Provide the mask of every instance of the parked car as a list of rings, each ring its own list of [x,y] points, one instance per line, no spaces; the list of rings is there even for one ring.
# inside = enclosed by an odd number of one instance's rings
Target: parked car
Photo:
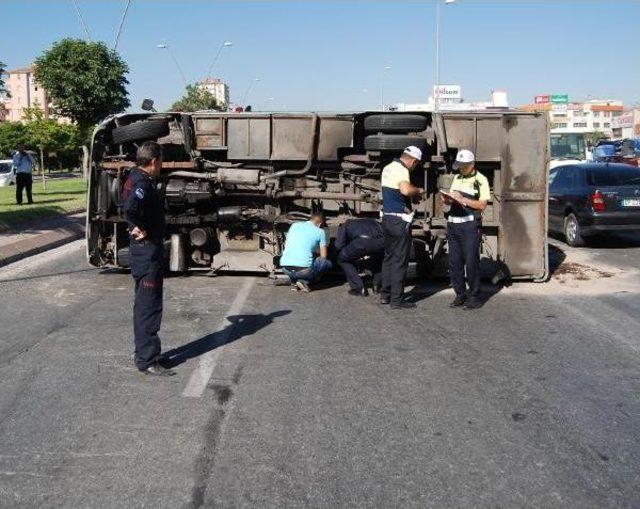
[[[0,161],[0,187],[14,185],[15,183],[15,176],[12,170],[12,164],[13,164],[11,159],[4,159]]]
[[[574,246],[582,246],[589,237],[599,234],[624,231],[640,231],[640,168],[626,164],[608,163],[588,163],[562,166],[551,170],[549,178],[549,230],[564,234],[567,244]]]

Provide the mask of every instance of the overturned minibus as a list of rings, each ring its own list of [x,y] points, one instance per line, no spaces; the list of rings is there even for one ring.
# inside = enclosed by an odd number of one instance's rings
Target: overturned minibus
[[[382,168],[410,144],[423,150],[422,166],[411,174],[413,182],[427,191],[414,208],[412,260],[420,274],[443,274],[446,270],[446,216],[437,194],[439,189],[448,188],[455,173],[451,166],[459,149],[473,150],[478,170],[488,177],[491,187],[491,199],[483,217],[482,259],[485,272],[496,279],[508,278],[544,281],[548,273],[547,234],[547,206],[548,122],[545,114],[513,111],[431,112],[285,113],[234,113],[205,111],[192,113],[130,113],[109,117],[96,128],[92,139],[86,237],[88,262],[96,267],[128,267],[129,236],[122,208],[122,187],[135,161],[136,146],[151,139],[163,145],[164,162],[158,187],[166,203],[168,269],[177,272],[204,270],[212,274],[239,272],[276,273],[287,230],[293,222],[306,219],[314,207],[322,207],[327,217],[328,236],[333,237],[339,224],[348,217],[378,217],[380,210],[380,177]]]

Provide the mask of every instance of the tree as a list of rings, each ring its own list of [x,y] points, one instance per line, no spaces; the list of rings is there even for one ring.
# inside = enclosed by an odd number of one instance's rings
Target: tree
[[[125,76],[129,71],[128,66],[115,51],[111,50],[102,42],[92,42],[76,39],[66,38],[56,43],[35,60],[35,78],[48,92],[52,100],[52,109],[57,114],[72,119],[78,126],[83,145],[84,158],[83,169],[85,176],[88,169],[88,142],[92,127],[108,115],[121,112],[130,105],[126,88],[128,81]]]
[[[596,131],[594,132],[586,133],[585,136],[585,142],[586,140],[588,146],[593,146],[599,140],[607,137],[604,132]]]
[[[197,85],[188,85],[184,96],[173,104],[170,111],[183,112],[190,112],[202,110],[208,110],[217,109],[217,101],[211,92],[205,88]]]
[[[3,76],[5,72],[5,65],[1,60],[0,62],[0,96],[4,95],[8,96],[10,95],[3,78]]]
[[[0,157],[5,158],[9,157],[20,143],[28,144],[28,135],[26,125],[20,122],[12,122],[9,121],[0,123]]]
[[[68,124],[59,124],[55,119],[49,118],[45,118],[44,113],[36,102],[36,106],[24,109],[24,116],[27,140],[25,144],[30,147],[38,148],[40,155],[40,163],[43,185],[46,191],[46,185],[44,173],[45,161],[44,156],[45,152],[67,153],[75,151],[80,141],[79,129],[76,125]]]

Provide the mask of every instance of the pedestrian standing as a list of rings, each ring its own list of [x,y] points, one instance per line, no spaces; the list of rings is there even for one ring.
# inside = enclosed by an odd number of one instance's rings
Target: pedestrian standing
[[[22,205],[23,197],[23,190],[26,190],[27,200],[29,204],[33,204],[32,193],[32,188],[33,180],[32,173],[35,163],[31,155],[26,150],[26,146],[23,144],[19,144],[12,157],[13,163],[13,168],[16,178],[16,202],[18,205]]]
[[[450,279],[456,295],[450,307],[462,307],[468,310],[476,309],[482,306],[480,291],[480,250],[482,235],[482,213],[485,209],[490,198],[490,188],[487,178],[475,169],[475,155],[470,150],[459,150],[453,167],[459,170],[459,174],[454,178],[450,190],[451,197],[441,194],[444,203],[451,206],[447,220],[447,240],[449,255],[449,265]]]
[[[369,257],[373,273],[372,285],[375,294],[380,291],[381,281],[381,267],[384,254],[384,237],[380,223],[374,219],[366,218],[362,219],[349,219],[339,227],[336,236],[335,248],[339,251],[337,259],[339,264],[343,270],[350,287],[349,294],[355,296],[364,297],[368,296],[368,292],[358,271],[357,265],[358,261],[365,257]]]
[[[411,247],[411,228],[413,219],[412,198],[421,195],[425,190],[410,183],[410,172],[417,168],[422,158],[422,153],[420,149],[414,146],[410,146],[405,149],[400,158],[391,162],[383,169],[381,181],[383,208],[382,226],[384,238],[384,257],[382,269],[382,286],[380,304],[390,304],[392,309],[401,309],[416,308],[415,303],[403,301],[404,285]]]
[[[160,174],[162,166],[162,148],[157,142],[146,142],[137,149],[137,167],[131,171],[125,183],[123,192],[125,216],[129,226],[130,240],[130,262],[132,274],[135,284],[135,297],[133,311],[133,318],[135,353],[134,358],[137,368],[146,375],[171,376],[176,373],[161,366],[161,343],[158,334],[161,325],[163,302],[165,216],[164,203],[157,189],[156,180]]]

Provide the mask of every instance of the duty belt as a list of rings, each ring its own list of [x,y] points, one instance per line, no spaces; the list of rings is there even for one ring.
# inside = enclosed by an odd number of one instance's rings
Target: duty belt
[[[469,222],[475,220],[475,216],[473,215],[468,215],[466,216],[449,216],[448,218],[448,222],[457,224]]]
[[[393,216],[401,218],[404,222],[411,223],[413,220],[414,216],[414,212],[408,213],[398,213],[386,212],[382,212],[383,216]]]

